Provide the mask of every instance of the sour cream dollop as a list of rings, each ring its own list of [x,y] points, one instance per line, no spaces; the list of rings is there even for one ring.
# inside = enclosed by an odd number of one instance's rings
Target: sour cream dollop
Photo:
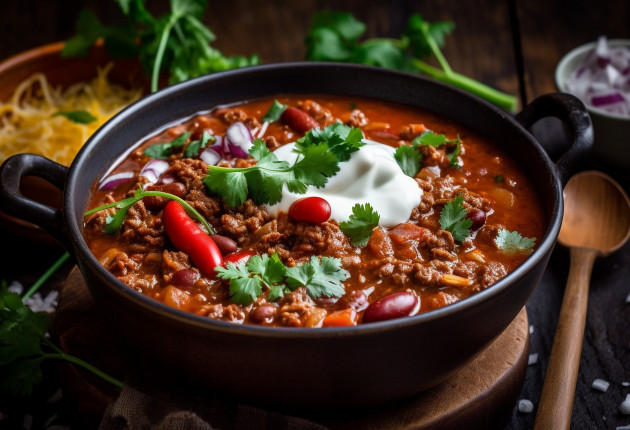
[[[419,205],[423,192],[414,179],[404,174],[394,158],[394,148],[375,141],[363,140],[366,144],[351,155],[350,160],[339,164],[340,170],[335,176],[330,178],[324,187],[320,188],[309,186],[305,194],[290,193],[285,183],[283,187],[281,201],[273,205],[266,205],[270,216],[277,217],[280,212],[288,213],[290,206],[297,200],[307,197],[316,196],[327,200],[331,207],[331,218],[339,222],[347,221],[352,213],[352,207],[358,203],[362,204],[369,203],[380,215],[379,226],[392,227],[408,220],[413,209]],[[273,151],[278,159],[293,164],[299,155],[293,151],[295,144],[289,143]]]

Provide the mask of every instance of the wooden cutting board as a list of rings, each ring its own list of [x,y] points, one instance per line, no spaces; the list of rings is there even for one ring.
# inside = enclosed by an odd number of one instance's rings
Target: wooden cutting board
[[[488,429],[500,427],[512,411],[522,386],[527,368],[529,349],[529,335],[527,314],[524,307],[515,320],[490,346],[468,365],[442,384],[409,399],[358,413],[322,419],[322,424],[332,428],[393,429]],[[60,346],[63,351],[83,359],[109,374],[121,380],[125,379],[127,371],[125,351],[117,345],[115,335],[106,323],[104,311],[96,306],[78,269],[73,268],[62,288],[54,328]],[[82,428],[96,428],[106,408],[119,394],[119,389],[81,369],[62,363],[60,367],[62,386],[65,395],[77,412]]]

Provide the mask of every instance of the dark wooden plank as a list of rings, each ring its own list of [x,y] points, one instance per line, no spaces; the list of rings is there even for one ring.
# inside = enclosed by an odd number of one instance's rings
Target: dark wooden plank
[[[630,22],[630,2],[617,0],[603,0],[549,1],[545,2],[517,0],[517,14],[521,30],[526,90],[529,100],[542,94],[556,91],[554,80],[554,71],[557,63],[563,55],[576,46],[596,40],[598,36],[605,35],[610,38],[628,38],[630,34],[628,26]]]

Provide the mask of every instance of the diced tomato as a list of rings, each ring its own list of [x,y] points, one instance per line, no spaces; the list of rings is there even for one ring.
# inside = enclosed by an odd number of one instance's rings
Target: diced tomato
[[[334,327],[349,326],[353,326],[357,324],[357,314],[354,308],[347,308],[346,309],[335,311],[327,315],[324,319],[322,325],[324,327]]]

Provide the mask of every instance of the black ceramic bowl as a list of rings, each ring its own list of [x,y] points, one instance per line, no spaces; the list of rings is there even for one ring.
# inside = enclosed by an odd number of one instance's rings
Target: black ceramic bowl
[[[63,243],[75,258],[94,298],[103,305],[121,330],[121,343],[177,371],[179,377],[217,392],[235,394],[242,400],[293,407],[364,406],[400,399],[436,385],[472,359],[509,325],[528,300],[543,272],[556,241],[562,218],[562,187],[574,162],[590,149],[592,134],[589,118],[581,102],[569,95],[554,94],[538,99],[515,118],[466,93],[413,75],[354,65],[303,63],[285,63],[231,71],[198,78],[160,91],[132,105],[97,131],[82,149],[69,169],[37,156],[22,154],[8,160],[0,170],[0,201],[4,210],[43,227]],[[92,255],[82,236],[83,218],[91,187],[129,147],[169,124],[215,106],[281,94],[326,94],[368,97],[419,107],[455,120],[501,144],[520,162],[538,191],[546,212],[547,229],[535,252],[516,270],[490,288],[456,304],[412,317],[346,328],[304,329],[274,328],[232,324],[185,313],[156,302],[128,288],[106,271]],[[556,164],[526,129],[540,118],[554,116],[564,120],[575,136],[573,145]],[[19,181],[25,175],[42,176],[64,191],[64,208],[62,212],[20,196]]]

